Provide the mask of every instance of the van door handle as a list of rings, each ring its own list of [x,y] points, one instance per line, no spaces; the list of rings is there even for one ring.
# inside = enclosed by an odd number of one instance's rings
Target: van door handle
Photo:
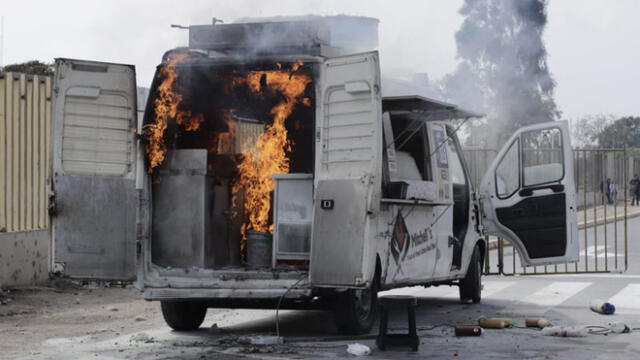
[[[531,196],[535,190],[550,189],[555,193],[558,193],[564,191],[564,185],[562,184],[549,184],[547,185],[543,185],[530,187],[526,187],[520,190],[518,194],[523,197]]]

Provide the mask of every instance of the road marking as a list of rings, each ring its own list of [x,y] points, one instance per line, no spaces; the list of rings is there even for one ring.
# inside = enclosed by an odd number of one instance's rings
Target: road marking
[[[488,282],[484,282],[484,285],[482,293],[482,298],[486,298],[490,297],[496,293],[509,287],[516,284],[518,282],[512,281],[506,281],[492,282],[486,281]]]
[[[380,294],[380,296],[389,295],[410,295],[425,298],[459,298],[459,290],[457,286],[452,286],[442,285],[437,287],[424,288],[419,286],[402,288],[386,291]],[[496,293],[518,283],[514,281],[483,281],[482,297],[486,298],[490,297]]]
[[[636,314],[640,313],[640,284],[634,283],[628,285],[609,299],[609,302],[613,304],[616,308],[616,313],[631,313]]]
[[[559,305],[592,284],[591,282],[554,282],[522,299],[522,302],[532,303],[539,306],[552,307]]]
[[[596,257],[596,250],[597,252],[597,258],[605,258],[605,246],[603,245],[599,245],[597,247],[592,245],[588,247],[586,252],[588,257]],[[611,258],[615,257],[616,253],[610,250],[608,250],[606,254],[606,256]],[[618,257],[622,257],[623,255],[624,254],[618,253]]]

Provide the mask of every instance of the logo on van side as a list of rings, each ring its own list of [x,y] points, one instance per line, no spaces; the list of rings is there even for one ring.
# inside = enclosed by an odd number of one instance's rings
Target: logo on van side
[[[406,226],[405,221],[400,211],[398,211],[394,224],[392,237],[390,247],[390,251],[396,262],[398,263],[405,258],[409,248],[410,239],[410,235]]]

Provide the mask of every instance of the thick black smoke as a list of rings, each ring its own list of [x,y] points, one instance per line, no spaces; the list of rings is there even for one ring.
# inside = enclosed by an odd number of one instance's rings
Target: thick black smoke
[[[482,109],[487,115],[487,123],[472,132],[484,141],[494,144],[504,141],[504,137],[515,129],[524,125],[556,120],[560,114],[553,98],[554,82],[547,65],[547,52],[542,38],[544,29],[547,22],[546,9],[547,0],[465,0],[460,12],[466,18],[456,35],[458,57],[461,61],[456,71],[443,79],[442,90],[447,98],[453,102],[474,109]],[[474,143],[478,143],[477,139],[469,139]]]

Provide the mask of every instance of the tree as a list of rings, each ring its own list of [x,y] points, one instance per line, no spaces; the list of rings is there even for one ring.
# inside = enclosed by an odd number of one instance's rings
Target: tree
[[[571,139],[573,147],[580,148],[594,148],[599,146],[599,141],[598,136],[604,131],[606,127],[613,123],[615,119],[615,115],[607,115],[602,114],[598,115],[587,115],[570,121]]]
[[[598,143],[600,147],[609,148],[636,147],[640,147],[640,117],[627,116],[614,121],[608,125],[597,135]]]
[[[8,65],[1,69],[4,72],[16,72],[34,75],[47,75],[45,76],[53,75],[54,71],[53,63],[46,63],[36,60],[32,60],[25,62]]]

